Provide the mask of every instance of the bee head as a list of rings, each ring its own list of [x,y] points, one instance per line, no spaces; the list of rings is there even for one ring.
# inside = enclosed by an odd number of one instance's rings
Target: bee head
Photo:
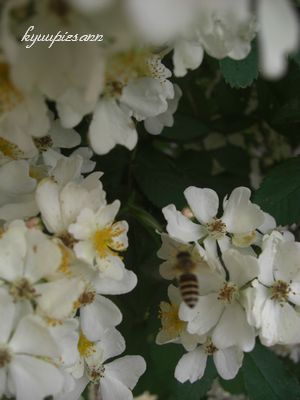
[[[188,252],[186,251],[182,251],[178,253],[176,257],[177,257],[178,260],[187,259],[185,258],[190,258],[191,256],[192,255]]]

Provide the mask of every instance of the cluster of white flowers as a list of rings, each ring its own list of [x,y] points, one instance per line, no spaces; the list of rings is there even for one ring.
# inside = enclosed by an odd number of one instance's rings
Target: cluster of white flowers
[[[127,232],[129,227],[125,221],[114,221],[121,205],[118,200],[108,205],[100,179],[102,172],[91,172],[96,164],[89,159],[92,153],[88,148],[80,147],[68,157],[61,155],[60,148],[71,148],[81,143],[80,135],[72,129],[63,128],[59,120],[50,115],[50,126],[47,136],[27,137],[22,128],[17,137],[29,143],[34,152],[28,157],[3,135],[0,139],[1,154],[0,181],[0,345],[0,397],[13,398],[20,400],[41,400],[50,395],[56,400],[77,400],[90,381],[105,400],[132,399],[131,390],[145,370],[145,362],[141,356],[127,356],[111,360],[125,351],[125,340],[115,327],[122,322],[122,314],[116,305],[104,295],[117,295],[131,291],[137,283],[137,275],[125,268],[121,254],[128,246]]]
[[[233,379],[242,365],[244,352],[253,351],[257,334],[262,344],[266,346],[300,344],[300,245],[289,232],[280,233],[276,228],[275,220],[250,201],[251,190],[242,186],[234,189],[230,196],[225,198],[220,206],[217,194],[211,189],[188,187],[184,193],[189,208],[178,212],[173,204],[162,209],[167,222],[167,234],[162,234],[162,246],[157,255],[164,260],[159,271],[164,278],[170,280],[183,276],[186,270],[178,268],[179,255],[183,253],[189,256],[191,269],[186,273],[194,274],[200,287],[196,305],[192,307],[183,300],[189,289],[186,285],[180,289],[170,284],[168,291],[170,303],[162,302],[160,307],[162,327],[157,337],[157,344],[173,342],[182,344],[187,352],[179,361],[175,370],[175,377],[181,382],[189,381],[194,382],[203,376],[208,356],[212,356],[219,375],[225,379]]]
[[[3,2],[1,7],[0,58],[1,119],[0,124],[1,135],[26,156],[36,153],[34,139],[50,135],[51,124],[46,101],[55,102],[62,129],[73,128],[80,123],[84,116],[92,115],[88,129],[88,139],[95,153],[106,154],[118,143],[132,150],[137,142],[136,121],[143,121],[147,131],[152,134],[159,134],[165,126],[171,126],[181,92],[169,79],[173,73],[161,62],[164,55],[173,50],[173,70],[176,76],[184,76],[188,69],[196,69],[202,62],[204,50],[213,57],[220,59],[227,56],[237,60],[245,58],[251,49],[251,42],[258,33],[262,73],[271,77],[279,77],[286,69],[286,56],[297,50],[299,33],[297,17],[289,0],[264,0],[257,3],[257,9],[252,9],[250,0],[175,0],[152,1],[128,0],[122,2],[115,0],[14,0]],[[101,33],[104,41],[56,41],[50,48],[46,41],[22,41],[29,27],[33,27],[27,35],[44,38],[51,37],[60,32],[67,38],[69,34],[85,37]]]

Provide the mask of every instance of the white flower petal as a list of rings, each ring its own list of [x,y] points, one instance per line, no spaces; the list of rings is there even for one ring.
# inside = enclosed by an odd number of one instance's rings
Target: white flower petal
[[[66,278],[46,283],[42,283],[36,286],[37,291],[40,296],[37,299],[37,303],[42,312],[48,317],[60,320],[69,317],[72,312],[74,308],[75,303],[84,290],[84,283],[80,280],[76,278]]]
[[[162,212],[163,212],[164,216],[167,221],[167,232],[173,237],[184,242],[196,241],[206,234],[204,230],[200,225],[194,223],[187,218],[180,212],[176,210],[175,206],[171,204],[163,208]]]
[[[104,331],[119,324],[122,320],[122,315],[120,311],[116,305],[110,300],[102,296],[97,295],[95,301],[91,304],[85,306],[81,308],[80,312],[81,324],[81,328],[85,336],[91,341],[95,341],[99,340],[104,333]]]
[[[240,288],[244,286],[247,283],[251,281],[258,276],[259,271],[259,267],[257,259],[251,256],[246,255],[242,255],[238,250],[230,249],[225,252],[222,257],[226,267],[229,273],[229,280],[234,283]]]
[[[37,188],[36,193],[36,200],[37,204],[42,216],[43,221],[47,228],[51,233],[58,233],[63,232],[65,228],[63,224],[59,199],[59,185],[50,178],[46,178],[40,182]]]
[[[105,154],[107,153],[118,144],[120,144],[126,147],[130,150],[134,148],[137,142],[137,133],[133,122],[129,116],[123,111],[119,107],[114,100],[108,100],[102,99],[98,104],[94,112],[92,121],[89,130],[89,137],[92,149],[98,154]]]
[[[263,224],[264,220],[264,215],[260,208],[256,205],[250,202],[251,191],[247,188],[243,187],[239,187],[234,189],[229,198],[224,208],[224,212],[222,220],[226,225],[228,232],[233,233],[247,233],[257,228]]]
[[[207,359],[207,355],[201,346],[193,351],[185,354],[182,356],[177,365],[175,371],[175,377],[178,381],[182,383],[188,380],[192,383],[202,378],[206,367]]]
[[[196,305],[194,309],[195,317],[191,320],[188,321],[188,331],[193,334],[194,333],[201,335],[205,334],[212,328],[216,325],[222,313],[224,306],[221,301],[217,300],[218,294],[216,293],[212,293],[205,296],[200,296]],[[188,308],[184,306],[183,302],[179,311],[179,316],[181,320],[186,320],[186,313],[183,311]]]
[[[42,320],[35,316],[31,315],[23,318],[19,323],[10,341],[10,346],[15,353],[22,353],[53,358],[59,356],[59,350],[54,340],[46,326],[43,324]]]
[[[193,70],[197,68],[201,65],[203,59],[204,53],[203,47],[198,43],[191,42],[184,40],[179,40],[175,42],[173,58],[174,68],[174,72],[175,76],[180,77],[184,76],[188,71],[188,69]]]
[[[119,381],[124,385],[130,389],[133,389],[137,383],[137,382],[141,375],[145,372],[146,368],[146,364],[144,360],[141,356],[125,356],[115,360],[110,363],[105,365],[105,375],[109,376]]]
[[[119,381],[115,379],[110,376],[105,375],[101,380],[99,390],[100,390],[101,398],[103,398],[103,400],[133,400],[133,396],[131,391],[124,385]]]
[[[289,0],[261,0],[258,4],[258,20],[260,27],[259,35],[260,51],[260,59],[262,71],[266,77],[273,78],[279,78],[285,71],[287,67],[287,62],[286,58],[289,53],[296,51],[299,43],[299,24],[296,11]]]
[[[10,336],[13,326],[15,315],[16,310],[15,309],[15,304],[14,304],[12,299],[5,288],[1,287],[0,290],[0,319],[2,322],[0,325],[0,343],[6,343],[8,340]],[[1,384],[0,387],[1,389]]]
[[[16,355],[9,366],[9,374],[14,386],[16,397],[23,400],[43,400],[46,396],[58,394],[61,390],[63,386],[63,376],[58,369],[51,364],[36,358],[25,355]]]
[[[197,188],[192,186],[185,189],[184,194],[187,201],[193,213],[198,220],[203,224],[211,222],[213,218],[217,215],[219,205],[219,201],[218,196],[215,191],[209,189],[205,189]]]
[[[219,350],[213,354],[213,358],[218,372],[220,376],[224,379],[229,380],[227,379],[232,379],[237,375],[238,371],[242,365],[243,359],[243,352],[239,348],[235,347],[230,347],[230,348]]]
[[[102,277],[94,277],[93,283],[96,289],[97,293],[105,295],[111,295],[122,294],[127,293],[133,290],[137,283],[137,276],[131,271],[124,269],[123,279],[119,281],[106,277],[100,278]]]
[[[212,340],[216,347],[222,349],[233,346],[238,346],[241,350],[246,351],[250,351],[254,348],[255,342],[255,332],[254,328],[249,325],[246,318],[246,314],[242,308],[241,305],[236,302],[226,306],[224,311],[218,323],[213,332],[212,336]]]

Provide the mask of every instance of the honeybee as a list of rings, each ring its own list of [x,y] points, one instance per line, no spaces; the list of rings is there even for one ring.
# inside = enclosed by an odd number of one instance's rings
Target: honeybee
[[[192,259],[191,254],[187,251],[180,251],[176,257],[177,261],[174,267],[176,273],[180,291],[183,300],[191,309],[195,306],[198,300],[199,294],[199,286],[197,277],[194,273],[197,265]]]

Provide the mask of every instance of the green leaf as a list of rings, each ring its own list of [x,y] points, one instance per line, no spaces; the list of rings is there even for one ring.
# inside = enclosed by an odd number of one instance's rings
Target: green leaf
[[[258,76],[258,60],[257,45],[253,41],[251,51],[245,59],[238,61],[227,58],[220,60],[220,65],[221,71],[225,80],[231,87],[238,88],[244,88],[252,84],[252,83]]]
[[[214,379],[217,377],[217,373],[213,363],[212,357],[209,357],[208,360],[204,376],[199,380],[192,384],[188,382],[183,384],[177,383],[174,391],[176,400],[200,400],[207,392],[210,388],[212,384]]]
[[[182,173],[176,166],[173,160],[161,152],[157,151],[149,145],[142,147],[137,154],[133,170],[135,178],[142,191],[153,204],[160,208],[166,206],[167,204],[174,203],[178,206],[183,206],[184,204],[183,191],[187,185]]]
[[[283,364],[273,352],[260,344],[257,344],[254,350],[250,354],[245,354],[244,363],[242,369],[246,389],[250,400],[275,400],[300,399],[300,387],[295,378],[290,375]]]
[[[210,132],[209,128],[205,125],[198,119],[188,115],[177,113],[174,117],[174,125],[169,128],[165,128],[161,136],[169,139],[173,141],[181,142],[185,142],[192,141],[198,138],[204,137],[206,135]]]
[[[300,222],[300,157],[296,157],[284,162],[272,170],[266,177],[262,183],[254,198],[255,202],[262,207],[263,210],[274,216],[278,224],[285,225]]]

